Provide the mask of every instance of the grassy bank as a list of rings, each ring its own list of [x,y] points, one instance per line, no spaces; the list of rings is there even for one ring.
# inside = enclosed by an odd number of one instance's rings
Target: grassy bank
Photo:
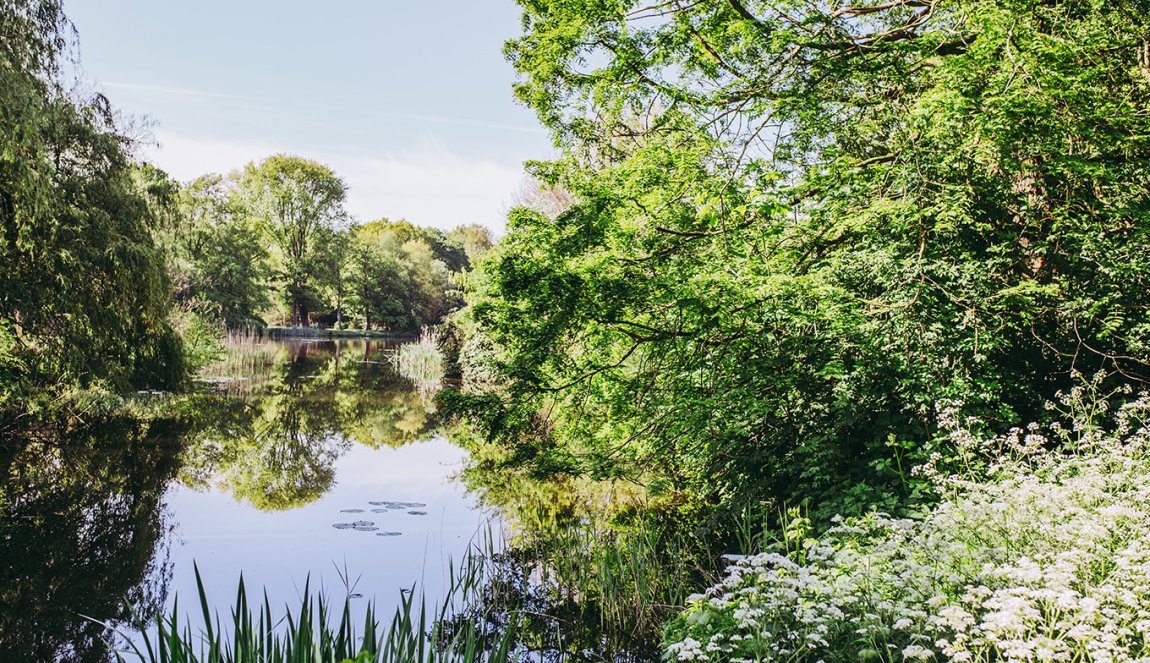
[[[420,335],[416,332],[387,332],[378,330],[360,329],[328,329],[312,327],[288,327],[270,326],[263,331],[266,337],[272,339],[310,338],[331,339],[374,339],[403,341],[417,339]]]

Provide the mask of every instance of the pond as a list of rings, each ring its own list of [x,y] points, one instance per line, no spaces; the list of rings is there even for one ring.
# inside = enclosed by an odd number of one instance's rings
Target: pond
[[[189,609],[197,606],[196,567],[213,605],[226,615],[242,572],[248,587],[265,589],[272,606],[297,605],[307,583],[338,600],[375,601],[380,615],[389,615],[403,592],[416,585],[434,602],[444,586],[450,566],[460,561],[477,537],[498,535],[498,520],[459,480],[466,454],[440,434],[428,387],[399,376],[393,365],[395,345],[365,340],[246,341],[206,375],[192,395],[139,394],[134,405],[154,416],[91,427],[67,436],[39,436],[4,449],[5,480],[0,499],[0,649],[30,661],[104,661],[101,627],[91,620],[125,623],[127,603],[144,612],[170,608],[177,597]]]

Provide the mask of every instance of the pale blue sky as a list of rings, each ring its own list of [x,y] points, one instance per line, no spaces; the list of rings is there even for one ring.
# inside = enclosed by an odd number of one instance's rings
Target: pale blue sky
[[[275,152],[290,152],[329,164],[349,182],[349,211],[363,220],[386,216],[445,228],[474,221],[500,228],[504,210],[520,180],[523,160],[552,157],[551,141],[530,112],[514,102],[511,91],[514,73],[500,52],[504,40],[519,33],[519,10],[512,0],[162,0],[65,0],[65,10],[78,29],[84,74],[124,112],[152,119],[159,147],[144,155],[182,180],[210,171],[224,172]]]

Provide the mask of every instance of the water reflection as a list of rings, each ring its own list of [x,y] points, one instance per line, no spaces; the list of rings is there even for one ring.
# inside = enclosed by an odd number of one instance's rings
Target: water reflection
[[[225,488],[236,498],[264,511],[298,508],[329,492],[334,478],[333,464],[356,442],[372,448],[400,446],[427,437],[434,424],[432,405],[413,390],[410,382],[390,368],[393,347],[378,342],[364,341],[264,343],[222,363],[204,380],[230,398],[200,398],[201,411],[196,418],[210,423],[190,445],[180,477],[187,486]]]
[[[102,627],[84,616],[117,623],[128,619],[130,604],[149,611],[164,604],[171,572],[163,535],[169,530],[161,499],[178,466],[180,427],[170,422],[143,423],[118,421],[65,437],[32,437],[2,441],[0,501],[0,661],[106,661]]]
[[[485,518],[471,495],[454,479],[466,456],[436,433],[434,406],[393,369],[394,347],[374,341],[275,342],[248,340],[217,365],[192,395],[144,397],[138,409],[152,413],[139,419],[94,426],[78,433],[0,440],[0,661],[107,661],[104,629],[91,619],[124,624],[133,605],[146,615],[171,604],[174,595],[194,599],[193,562],[203,571],[212,600],[226,609],[242,572],[252,586],[266,586],[273,604],[292,603],[306,580],[339,591],[339,566],[360,580],[355,591],[378,599],[382,608],[399,596],[399,589],[421,580],[432,594],[449,558],[458,559]],[[372,520],[371,531],[333,529],[333,523]],[[427,505],[403,510],[372,506],[379,501]],[[340,512],[347,508],[364,510],[361,517]]]

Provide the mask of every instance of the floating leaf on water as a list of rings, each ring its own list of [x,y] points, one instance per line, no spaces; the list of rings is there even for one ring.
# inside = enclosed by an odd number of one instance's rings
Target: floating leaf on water
[[[428,514],[427,513],[423,511],[419,511],[414,510],[406,512],[409,514],[412,515],[424,516]]]
[[[383,531],[376,534],[378,536],[385,537],[389,537],[400,536],[402,532],[387,531]]]
[[[371,521],[356,521],[351,524],[353,528],[354,527],[362,527],[371,526],[375,523]]]
[[[335,523],[332,527],[339,529],[346,529],[353,528],[355,524],[349,523]]]
[[[356,599],[363,598],[363,594],[359,593],[351,593],[348,598],[352,599]]]
[[[413,502],[374,501],[369,501],[368,504],[375,506],[384,507],[388,509],[401,510],[408,509],[421,508],[427,505],[423,503]]]
[[[364,511],[363,509],[351,508],[347,509],[343,509],[339,512],[344,513],[363,513]]]
[[[375,508],[370,510],[373,513],[385,513],[389,511],[387,508]]]
[[[380,528],[373,526],[366,526],[360,525],[362,526],[355,526],[353,529],[357,531],[375,531]]]

